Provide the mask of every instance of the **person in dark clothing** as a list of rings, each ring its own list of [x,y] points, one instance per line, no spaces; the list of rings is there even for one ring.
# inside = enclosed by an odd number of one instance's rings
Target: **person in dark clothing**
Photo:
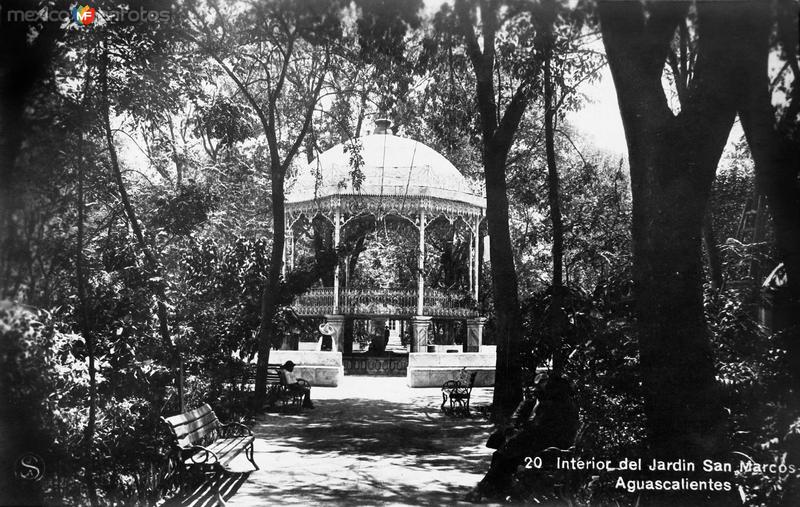
[[[320,351],[333,351],[333,337],[336,333],[335,328],[329,323],[324,323],[318,328],[321,335],[320,346]]]
[[[533,391],[533,396],[522,401],[512,417],[512,425],[503,432],[504,440],[495,437],[494,443],[498,449],[493,455],[489,471],[467,498],[471,501],[479,501],[484,498],[504,495],[510,488],[514,474],[526,456],[533,456],[550,447],[567,448],[572,446],[577,432],[579,423],[578,410],[573,398],[573,388],[567,380],[559,377],[539,377]]]

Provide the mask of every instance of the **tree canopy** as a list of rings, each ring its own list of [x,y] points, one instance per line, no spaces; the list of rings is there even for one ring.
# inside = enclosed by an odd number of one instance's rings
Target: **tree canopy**
[[[353,221],[335,243],[331,221],[308,216],[295,238],[285,219],[286,190],[301,168],[338,143],[346,146],[354,188],[363,180],[360,140],[380,118],[391,118],[395,134],[423,142],[446,157],[487,199],[486,217],[479,227],[490,239],[476,251],[481,300],[464,296],[471,309],[487,317],[486,341],[498,346],[490,421],[516,448],[500,447],[472,499],[505,498],[529,502],[567,498],[576,505],[637,504],[640,497],[614,485],[615,476],[520,468],[503,457],[560,446],[579,457],[731,460],[740,454],[757,463],[797,463],[800,375],[799,298],[800,221],[797,1],[675,2],[453,0],[434,5],[417,0],[132,1],[95,1],[92,22],[83,25],[64,2],[2,2],[0,28],[0,428],[13,456],[29,451],[43,457],[53,473],[34,485],[0,477],[0,502],[36,504],[156,504],[175,493],[158,418],[209,402],[222,417],[253,418],[264,408],[270,352],[314,333],[319,322],[296,315],[295,299],[313,287],[328,287],[336,275],[346,288],[414,287],[420,276],[433,289],[472,291],[471,226],[443,217],[429,223],[424,273],[417,266],[417,229],[369,215]],[[730,492],[646,492],[643,503],[730,503],[733,493],[749,505],[793,505],[797,500],[799,468],[783,474],[740,473]],[[593,140],[573,114],[589,104],[606,68],[612,78],[628,153],[618,153]],[[530,420],[536,437],[515,426],[524,392],[547,385],[557,391]],[[466,326],[434,323],[436,339]],[[297,260],[290,268],[283,254],[289,241]],[[645,479],[681,478],[680,474],[644,474]],[[350,320],[346,333],[367,333]],[[535,384],[542,370],[553,380]]]

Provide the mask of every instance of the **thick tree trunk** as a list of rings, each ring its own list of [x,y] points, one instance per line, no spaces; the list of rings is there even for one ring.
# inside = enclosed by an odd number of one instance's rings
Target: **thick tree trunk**
[[[498,21],[495,7],[487,4],[481,4],[481,15],[483,48],[479,45],[472,22],[469,5],[463,0],[457,0],[454,5],[465,41],[465,48],[472,64],[476,79],[476,101],[478,106],[482,136],[484,173],[486,182],[487,204],[486,218],[488,234],[490,238],[490,259],[495,309],[495,328],[497,347],[497,357],[493,403],[493,418],[500,423],[511,414],[522,397],[520,351],[522,317],[519,304],[518,286],[514,263],[514,255],[510,237],[506,173],[506,161],[522,117],[528,105],[530,92],[530,82],[526,81],[518,86],[499,119],[494,86],[495,38]]]
[[[647,18],[638,3],[605,1],[599,4],[604,43],[616,89],[628,146],[633,200],[633,224],[634,276],[641,368],[650,452],[659,457],[693,459],[717,455],[725,450],[724,414],[717,391],[712,353],[703,314],[701,228],[715,170],[735,116],[739,68],[738,55],[746,50],[747,16],[741,5],[698,4],[699,37],[697,62],[689,97],[678,116],[670,112],[660,78],[675,30],[686,14],[686,3],[649,4]]]
[[[267,375],[267,365],[269,361],[270,351],[275,339],[274,319],[277,312],[281,282],[282,256],[285,244],[285,230],[284,173],[281,168],[272,166],[271,171],[271,192],[273,220],[273,240],[268,275],[262,295],[261,312],[262,320],[257,334],[258,344],[258,354],[253,403],[254,409],[260,408],[266,399]]]
[[[520,400],[522,383],[520,358],[521,324],[522,320],[518,297],[518,285],[509,228],[509,219],[505,164],[507,152],[496,153],[487,148],[485,159],[486,192],[488,205],[486,215],[488,234],[490,238],[490,259],[495,312],[495,332],[497,348],[497,356],[495,386],[493,395],[494,417],[499,420],[509,416]]]
[[[700,235],[702,219],[701,196],[688,194],[682,185],[671,185],[657,190],[638,185],[634,195],[634,222],[633,227],[635,288],[640,340],[640,359],[651,450],[657,456],[694,456],[711,455],[721,447],[723,413],[716,390],[712,355],[703,312],[703,275]],[[662,161],[660,169],[655,153],[650,153],[648,164],[656,170],[672,167],[673,162],[686,165],[685,161]],[[684,202],[681,213],[674,209],[674,202]],[[632,172],[635,163],[631,158]]]
[[[800,149],[796,133],[779,127],[788,123],[796,128],[796,121],[794,117],[778,123],[771,101],[768,67],[770,51],[770,39],[771,19],[766,9],[754,9],[752,17],[755,26],[750,34],[752,51],[745,54],[745,93],[739,112],[743,128],[755,162],[757,187],[767,198],[767,204],[772,216],[779,256],[787,271],[789,306],[795,310],[787,314],[793,317],[784,332],[795,389],[800,393],[800,182]],[[790,103],[783,114],[800,109],[800,92],[795,81]]]

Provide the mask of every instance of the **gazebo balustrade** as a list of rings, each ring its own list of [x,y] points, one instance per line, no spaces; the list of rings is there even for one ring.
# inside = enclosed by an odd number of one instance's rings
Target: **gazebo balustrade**
[[[460,292],[428,288],[424,289],[422,314],[418,307],[418,294],[416,290],[399,288],[348,288],[340,290],[337,314],[350,316],[369,315],[378,315],[402,317],[412,317],[418,315],[425,315],[433,317],[463,319],[479,316],[479,312],[468,295]],[[318,287],[310,289],[298,297],[295,304],[295,310],[300,316],[322,316],[334,313],[334,299],[335,291],[333,287]]]

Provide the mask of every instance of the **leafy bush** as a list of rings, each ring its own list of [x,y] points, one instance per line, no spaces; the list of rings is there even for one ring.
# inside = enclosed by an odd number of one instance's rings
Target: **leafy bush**
[[[718,372],[730,416],[731,449],[736,453],[734,461],[751,459],[758,463],[772,463],[776,464],[797,463],[800,456],[800,407],[795,394],[790,389],[791,382],[782,333],[771,334],[759,326],[754,316],[755,309],[738,290],[729,290],[720,294],[706,293],[705,309],[711,332]],[[747,505],[795,505],[800,497],[800,470],[794,473],[743,473],[739,479]]]
[[[84,504],[88,502],[85,480],[90,467],[96,471],[93,475],[98,498],[105,504],[154,503],[171,485],[165,476],[170,455],[159,419],[160,415],[178,412],[171,372],[149,360],[120,368],[120,359],[102,355],[97,361],[97,418],[94,438],[90,446],[86,440],[89,408],[89,371],[84,337],[61,330],[57,324],[60,319],[46,312],[35,312],[7,304],[0,308],[0,392],[3,402],[2,411],[4,427],[8,428],[18,453],[34,452],[44,459],[47,470],[42,482],[42,498],[45,503],[66,504]],[[197,404],[206,396],[190,389],[187,398]]]
[[[638,353],[630,305],[630,281],[624,277],[600,282],[593,292],[587,292],[571,286],[564,291],[562,308],[563,314],[558,343],[553,343],[551,327],[552,289],[537,293],[523,303],[527,344],[523,349],[531,352],[523,357],[528,383],[532,383],[536,368],[550,365],[548,360],[556,350],[567,358],[563,375],[575,386],[575,401],[580,410],[581,425],[572,454],[576,456],[590,456],[617,461],[635,455],[641,455],[644,438],[642,403],[638,373]],[[631,500],[602,481],[592,477],[591,472],[548,470],[543,478],[540,473],[523,472],[518,475],[522,491],[517,493],[520,498],[531,501],[564,496],[575,499],[583,506],[619,502],[624,505]],[[552,491],[541,490],[545,483]]]

